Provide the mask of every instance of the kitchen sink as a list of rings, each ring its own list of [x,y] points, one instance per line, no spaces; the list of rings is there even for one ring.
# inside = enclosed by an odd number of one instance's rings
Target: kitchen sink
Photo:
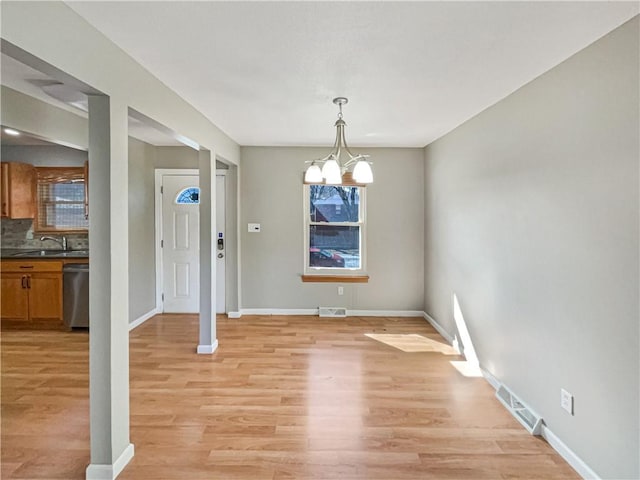
[[[73,250],[69,251],[59,250],[36,250],[30,251],[16,253],[11,256],[14,257],[36,257],[40,256],[45,257],[87,257],[89,254],[88,250]]]

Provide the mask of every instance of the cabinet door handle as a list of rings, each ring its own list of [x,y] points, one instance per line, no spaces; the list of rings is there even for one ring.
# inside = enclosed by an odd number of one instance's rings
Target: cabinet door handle
[[[26,283],[27,278],[26,276],[22,276],[21,281],[21,285],[23,289],[27,288],[27,281]]]
[[[29,276],[31,275],[27,276],[27,288],[30,289],[31,287],[31,276]]]

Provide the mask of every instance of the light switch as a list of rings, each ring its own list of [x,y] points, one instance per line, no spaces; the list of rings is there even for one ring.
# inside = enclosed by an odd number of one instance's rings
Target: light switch
[[[261,225],[258,223],[249,223],[248,226],[248,232],[253,233],[259,233],[261,230]]]

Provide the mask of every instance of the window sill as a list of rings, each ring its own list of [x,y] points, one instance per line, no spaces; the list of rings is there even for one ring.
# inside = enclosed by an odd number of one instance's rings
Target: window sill
[[[305,282],[328,283],[368,283],[369,277],[368,275],[353,275],[349,276],[343,275],[302,275],[302,281]]]

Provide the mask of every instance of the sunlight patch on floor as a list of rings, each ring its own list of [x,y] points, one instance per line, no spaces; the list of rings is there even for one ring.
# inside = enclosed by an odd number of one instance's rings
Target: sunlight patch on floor
[[[458,354],[452,346],[417,334],[377,334],[367,333],[365,336],[408,353],[425,352],[438,352],[447,355],[456,355]]]
[[[479,365],[468,361],[451,361],[450,364],[461,374],[466,377],[483,377],[483,375]]]

